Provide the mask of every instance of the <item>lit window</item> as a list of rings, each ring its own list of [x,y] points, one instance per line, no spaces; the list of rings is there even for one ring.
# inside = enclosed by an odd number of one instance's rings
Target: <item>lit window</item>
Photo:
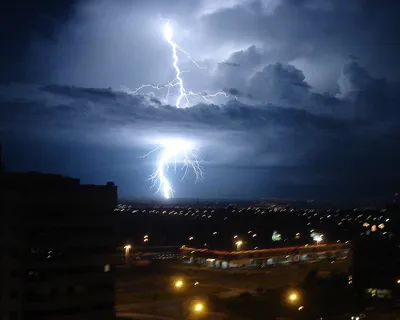
[[[107,265],[104,265],[104,272],[108,272],[112,269],[111,268],[109,264],[105,264]]]

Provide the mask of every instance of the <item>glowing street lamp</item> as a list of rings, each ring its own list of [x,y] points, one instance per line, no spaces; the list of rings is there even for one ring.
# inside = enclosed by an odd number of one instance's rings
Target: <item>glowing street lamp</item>
[[[124,246],[125,252],[125,263],[128,263],[130,253],[131,245],[126,245]]]
[[[324,234],[323,236],[323,234],[316,234],[313,236],[313,240],[316,241],[317,245],[316,251],[318,252],[318,248],[319,244],[323,239]]]
[[[293,302],[297,300],[298,300],[298,295],[295,293],[293,293],[288,296],[290,297],[288,297],[291,302]]]
[[[316,241],[317,245],[319,245],[319,244],[323,239],[323,235],[318,235],[314,237],[313,240]]]
[[[190,310],[192,314],[195,318],[200,317],[207,314],[206,305],[206,304],[204,301],[200,300],[192,300],[189,306],[189,310]]]
[[[240,240],[235,243],[237,251],[239,251],[241,246],[242,246],[243,242]]]
[[[300,304],[301,296],[299,292],[293,290],[288,292],[286,298],[289,304],[294,305],[298,305]]]
[[[175,280],[174,287],[179,290],[180,289],[182,288],[184,284],[183,280],[177,280],[176,282]]]
[[[199,302],[195,304],[193,310],[197,313],[198,313],[204,310],[204,305],[201,303]]]

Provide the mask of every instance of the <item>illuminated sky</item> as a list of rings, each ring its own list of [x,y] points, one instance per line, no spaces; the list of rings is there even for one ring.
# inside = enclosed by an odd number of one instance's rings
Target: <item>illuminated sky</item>
[[[41,1],[37,4],[20,0],[1,8],[1,24],[2,58],[0,62],[0,128],[9,169],[57,172],[81,178],[84,182],[103,183],[109,179],[119,184],[121,197],[153,196],[145,179],[152,171],[156,158],[139,158],[154,147],[153,141],[163,138],[183,138],[196,141],[202,146],[199,156],[203,159],[204,181],[195,185],[190,177],[179,183],[180,176],[172,177],[177,197],[220,198],[244,198],[271,197],[333,199],[389,199],[399,188],[400,175],[399,128],[399,24],[397,2],[358,0],[343,1],[329,0],[138,0],[134,1],[88,0],[57,7],[54,1]],[[206,69],[198,70],[185,56],[180,56],[185,86],[197,92],[213,92],[224,90],[237,96],[239,100],[217,99],[215,105],[197,104],[185,110],[166,105],[159,92],[144,91],[148,95],[130,96],[120,90],[134,89],[144,83],[161,84],[174,78],[170,47],[163,37],[163,25],[168,19],[174,29],[174,41]],[[14,8],[22,3],[30,8],[23,11]]]

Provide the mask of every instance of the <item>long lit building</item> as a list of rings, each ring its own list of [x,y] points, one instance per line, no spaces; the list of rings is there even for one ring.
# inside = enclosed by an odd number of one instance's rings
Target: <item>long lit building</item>
[[[213,267],[220,268],[240,267],[249,266],[262,266],[315,260],[330,259],[337,259],[346,258],[350,249],[350,243],[335,243],[333,244],[324,244],[286,247],[263,249],[240,251],[228,251],[201,249],[192,248],[184,246],[181,247],[181,259],[186,263],[192,263],[206,265]]]
[[[43,319],[87,319],[106,320],[115,319],[114,299],[115,283],[113,268],[113,254],[115,250],[113,210],[117,203],[117,187],[112,183],[100,186],[80,184],[79,180],[56,175],[33,173],[1,173],[0,220],[0,307],[2,319],[16,320]]]

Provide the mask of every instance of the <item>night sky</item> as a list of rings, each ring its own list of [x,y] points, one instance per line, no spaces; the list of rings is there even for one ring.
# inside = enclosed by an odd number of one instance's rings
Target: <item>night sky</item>
[[[0,139],[3,144],[7,169],[11,171],[41,171],[78,177],[85,183],[116,182],[121,197],[157,197],[146,180],[153,170],[158,154],[141,157],[156,146],[158,139],[182,138],[197,142],[205,179],[195,184],[191,173],[183,181],[180,170],[168,174],[178,198],[285,198],[326,200],[389,201],[400,188],[400,61],[400,1],[394,0],[140,0],[29,1],[15,0],[0,4]],[[163,26],[168,19],[173,27],[175,42],[203,68],[199,69],[181,53],[180,66],[186,89],[196,92],[214,93],[221,90],[232,95],[216,98],[213,104],[194,99],[188,108],[175,108],[174,95],[166,101],[165,91],[145,90],[133,95],[131,91],[143,84],[163,84],[174,78],[171,50],[163,35]]]

